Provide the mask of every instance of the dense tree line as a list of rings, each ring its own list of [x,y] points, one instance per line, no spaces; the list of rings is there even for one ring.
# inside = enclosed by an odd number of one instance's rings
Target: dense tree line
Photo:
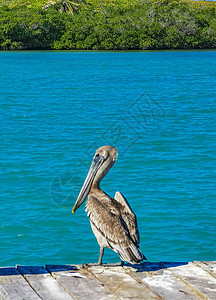
[[[113,49],[117,50],[136,49],[191,49],[216,48],[216,5],[197,4],[192,1],[168,0],[149,1],[149,0],[113,1],[94,0],[90,1],[79,1],[79,8],[76,13],[72,14],[63,12],[55,5],[42,6],[24,5],[22,0],[20,5],[16,5],[11,7],[4,5],[0,7],[0,50],[39,49],[91,49],[108,50]]]

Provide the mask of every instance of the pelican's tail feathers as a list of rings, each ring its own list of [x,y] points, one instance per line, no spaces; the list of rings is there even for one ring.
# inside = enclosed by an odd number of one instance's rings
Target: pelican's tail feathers
[[[145,256],[142,253],[138,247],[133,243],[131,243],[129,247],[125,248],[121,248],[117,250],[118,253],[122,261],[126,261],[130,263],[134,263],[139,262],[143,260],[147,260]]]

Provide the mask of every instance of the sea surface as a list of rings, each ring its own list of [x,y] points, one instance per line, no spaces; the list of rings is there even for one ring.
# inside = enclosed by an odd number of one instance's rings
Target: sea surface
[[[93,234],[83,205],[72,215],[71,210],[87,173],[96,149],[104,145],[111,145],[117,147],[119,152],[117,161],[100,186],[112,197],[119,190],[128,200],[137,216],[141,240],[141,250],[150,261],[175,261],[216,260],[216,79],[216,51],[165,51],[163,52],[0,52],[0,59],[0,202],[0,266],[59,264],[74,264],[98,261],[99,247]],[[104,257],[104,262],[119,262],[119,256],[107,248]]]

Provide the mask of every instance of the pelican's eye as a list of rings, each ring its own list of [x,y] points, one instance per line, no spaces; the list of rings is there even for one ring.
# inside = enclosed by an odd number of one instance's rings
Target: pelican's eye
[[[93,159],[96,164],[101,158],[101,157],[98,153],[96,154],[95,155],[94,159]]]

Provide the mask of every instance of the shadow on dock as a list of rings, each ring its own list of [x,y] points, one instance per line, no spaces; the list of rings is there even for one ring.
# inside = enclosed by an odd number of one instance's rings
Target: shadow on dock
[[[129,267],[130,267],[136,270],[136,272],[151,272],[160,270],[165,269],[171,268],[172,267],[176,267],[189,264],[187,263],[189,262],[142,262],[144,263],[137,264],[133,264],[125,263],[124,266]]]
[[[51,272],[49,271],[55,270],[55,272],[66,272],[71,271],[72,273],[80,268],[80,269],[84,267],[85,268],[84,266],[80,265],[78,267],[74,265],[46,265],[45,267],[41,266],[19,266],[19,265],[15,267],[8,267],[0,268],[0,276],[13,276],[22,274],[23,275],[33,275],[46,274]],[[188,264],[188,262],[144,262],[139,264],[135,264],[125,263],[123,267],[128,267],[132,268],[136,272],[153,272],[155,271],[177,267]],[[104,264],[101,266],[97,266],[100,268],[111,268],[109,267],[123,268],[118,264]],[[91,267],[91,264],[89,264],[89,267]]]
[[[34,275],[45,274],[49,273],[48,268],[49,267],[50,268],[55,267],[55,270],[56,272],[73,271],[77,270],[77,267],[73,265],[56,265],[54,266],[50,265],[45,267],[41,266],[24,266],[8,267],[0,268],[0,276],[8,276],[21,275],[19,274],[26,275]]]

